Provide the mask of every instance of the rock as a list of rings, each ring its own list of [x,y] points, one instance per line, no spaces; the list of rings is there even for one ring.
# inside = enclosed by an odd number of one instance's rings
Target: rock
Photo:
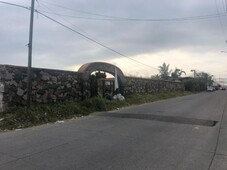
[[[0,91],[0,102],[3,101],[3,95]]]
[[[52,85],[54,83],[52,81],[48,81],[47,84]]]
[[[44,86],[38,85],[35,87],[39,90],[41,90],[43,87]]]
[[[37,91],[37,95],[38,94],[42,95],[45,94],[45,90],[41,89],[38,89]]]
[[[51,80],[54,82],[52,83],[57,83],[57,77],[53,76],[52,75]]]
[[[23,98],[25,100],[27,100],[27,95],[23,95],[22,99]]]
[[[9,80],[9,85],[14,85],[16,88],[18,85],[19,84],[15,82],[17,81],[12,80],[10,82]]]
[[[42,74],[41,80],[47,81],[51,79],[50,78],[49,75],[45,74],[43,76]]]
[[[37,81],[33,81],[32,83],[32,87],[38,86],[37,85]]]
[[[0,92],[5,92],[5,88],[4,84],[0,83]]]
[[[60,86],[56,89],[60,90],[64,89],[64,86]]]
[[[78,82],[79,81],[75,80],[71,83],[74,85],[78,83]]]
[[[66,86],[67,88],[71,88],[72,87],[71,84],[68,83]]]
[[[6,73],[4,78],[6,79],[4,80],[12,80],[14,75],[15,74],[11,73],[8,72]]]
[[[17,93],[18,96],[23,96],[23,95],[25,91],[20,88],[18,88]]]
[[[51,98],[53,102],[56,102],[57,101],[57,97],[55,95],[51,95]]]
[[[27,83],[27,77],[25,77],[22,81]]]
[[[41,80],[47,81],[50,80],[50,75],[47,73],[42,71],[40,72],[41,76]]]

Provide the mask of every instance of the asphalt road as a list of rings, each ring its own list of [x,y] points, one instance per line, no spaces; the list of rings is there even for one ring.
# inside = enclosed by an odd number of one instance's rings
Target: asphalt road
[[[80,169],[91,170],[106,170],[110,169],[119,170],[207,170],[227,170],[227,91],[217,91],[193,95],[136,106],[105,113],[96,113],[89,116],[60,123],[51,124],[15,131],[0,133],[0,169],[30,170],[34,169],[41,170],[71,170]]]

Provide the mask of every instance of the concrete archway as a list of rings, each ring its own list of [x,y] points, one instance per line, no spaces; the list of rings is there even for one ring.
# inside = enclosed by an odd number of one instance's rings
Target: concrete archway
[[[108,73],[114,76],[115,76],[115,67],[117,70],[118,79],[123,85],[125,81],[123,71],[122,73],[121,69],[114,65],[108,63],[102,62],[91,62],[93,63],[88,63],[83,65],[79,68],[78,72],[82,74],[82,79],[86,81],[87,80],[88,80],[90,75],[91,75],[92,72],[97,71],[103,71]]]
[[[88,98],[92,96],[92,89],[91,84],[92,86],[92,82],[90,79],[91,72],[92,73],[96,71],[101,71],[106,72],[114,76],[115,76],[115,67],[117,71],[119,85],[119,89],[118,89],[123,95],[123,91],[125,82],[125,78],[123,73],[120,68],[119,68],[114,65],[108,63],[102,62],[91,62],[93,63],[88,63],[81,66],[77,72],[81,74],[82,82],[83,82],[82,89],[82,98]]]

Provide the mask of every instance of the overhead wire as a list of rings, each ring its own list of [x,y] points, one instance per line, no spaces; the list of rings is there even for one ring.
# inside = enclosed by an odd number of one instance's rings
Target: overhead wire
[[[102,18],[86,17],[71,15],[56,13],[51,13],[46,11],[42,11],[42,12],[50,14],[59,15],[57,16],[62,16],[70,18],[74,18],[88,20],[105,21],[125,22],[129,21],[138,22],[176,22],[189,21],[204,20],[216,18],[224,16],[227,16],[227,14],[225,13],[215,14],[200,16],[189,17],[181,18],[172,18],[154,19],[150,19],[132,18]]]
[[[173,18],[131,18],[115,16],[106,15],[89,12],[76,9],[69,8],[55,3],[46,2],[42,0],[39,0],[42,2],[56,7],[72,11],[94,16],[103,17],[105,18],[84,17],[72,15],[63,14],[57,13],[52,13],[55,15],[63,16],[72,18],[83,19],[92,20],[111,21],[121,21],[125,22],[128,21],[132,21],[151,22],[175,22],[184,21],[197,20],[201,20],[208,19],[217,18],[221,16],[227,16],[227,14],[225,13],[220,13],[204,15],[196,16],[185,17]]]
[[[130,60],[140,64],[147,67],[157,70],[158,70],[158,69],[154,67],[141,62],[130,57],[109,47],[88,36],[74,29],[73,29],[70,27],[64,24],[59,21],[56,20],[51,17],[48,16],[43,13],[38,11],[39,10],[35,10],[35,12],[52,21],[56,23],[73,32],[93,42],[103,47],[104,48],[108,49],[108,50],[113,52],[123,57],[130,59]],[[24,8],[28,10],[30,10],[30,8],[20,5],[15,4],[2,1],[0,1],[0,3],[1,3],[14,6]]]
[[[93,39],[97,41],[96,38],[95,38],[90,35],[88,35],[88,33],[83,31],[82,29],[77,26],[66,19],[64,17],[60,16],[61,18],[62,19],[71,25],[75,27],[86,34],[88,36]],[[51,10],[49,11],[56,13],[54,11],[47,6],[41,2],[40,5],[41,8],[42,6],[49,10]],[[127,61],[123,61],[128,64],[130,64],[127,62],[131,62],[134,66],[135,62],[135,61],[128,60],[128,58],[123,58],[121,59],[125,60]],[[137,65],[136,67],[138,68],[139,67],[143,70],[149,71],[148,70],[148,68],[145,68],[141,65]],[[95,44],[97,43],[91,42],[89,39],[88,41]],[[109,49],[105,49],[108,50],[109,52]],[[39,11],[40,13],[40,8]],[[120,61],[123,62],[122,60]],[[138,63],[137,61],[136,63]]]
[[[227,38],[226,33],[224,27],[224,25],[221,18],[220,12],[218,6],[217,0],[213,0],[215,1],[215,4],[216,10],[219,15],[218,19],[219,17],[219,21],[222,33],[224,36],[224,40],[226,43],[226,36]]]
[[[28,7],[16,4],[3,1],[0,1],[0,3],[13,6],[23,8],[29,10],[30,10],[30,7]]]
[[[158,70],[157,68],[151,66],[141,62],[130,57],[126,55],[111,48],[105,45],[104,44],[97,41],[89,37],[88,36],[81,33],[74,29],[73,29],[70,27],[56,20],[51,17],[48,16],[43,13],[36,10],[36,12],[43,16],[44,17],[58,24],[71,31],[91,41],[109,50],[110,51],[111,51],[121,56],[129,59],[133,61],[148,67],[153,69]]]
[[[64,17],[59,15],[59,17],[69,24],[81,31],[85,33],[86,34],[88,34],[86,35],[92,38],[95,39],[93,36],[89,35],[87,35],[89,34],[74,24]],[[55,13],[52,9],[41,2],[41,4],[40,2],[41,7],[47,8],[45,9],[52,11],[50,12],[44,11],[40,9],[37,11],[42,12],[49,14],[54,14]],[[92,41],[87,40],[90,42]]]
[[[46,2],[42,0],[39,0],[42,2],[56,7],[72,11],[86,14],[97,16],[102,17],[113,18],[117,19],[115,18],[120,19],[122,19],[120,17],[112,16],[105,15],[99,14],[94,13],[86,11],[75,9],[74,9],[60,5],[55,3],[47,2]]]
[[[221,0],[223,11],[227,11],[225,9],[225,4],[224,0]]]
[[[91,41],[92,42],[97,44],[108,50],[113,52],[123,57],[130,59],[130,60],[135,62],[153,69],[158,70],[157,68],[151,66],[136,60],[127,56],[122,53],[115,50],[109,47],[102,43],[101,43],[94,39],[84,34],[83,34],[76,30],[64,24],[59,21],[55,20],[54,18],[50,17],[42,12],[41,12],[37,10],[35,11],[44,17],[58,24],[75,33]],[[214,17],[217,17],[218,15],[222,28],[222,30],[225,36],[226,38],[226,36],[225,32],[223,28],[223,24],[220,17],[225,15],[219,11],[218,6],[216,0],[215,1],[216,7],[218,14],[202,16],[191,17],[181,18],[163,19],[143,19],[123,18],[111,16],[107,16],[101,15],[104,17],[112,17],[112,19],[117,18],[117,19],[132,20],[137,21],[135,20],[145,21],[149,21],[147,20],[154,21],[180,21],[187,20],[202,19]],[[31,8],[20,5],[1,1],[0,2],[1,3],[23,8],[29,10]],[[102,16],[99,14],[89,13],[93,15]],[[83,11],[84,13],[86,12],[84,11]],[[87,11],[86,13],[88,13]]]

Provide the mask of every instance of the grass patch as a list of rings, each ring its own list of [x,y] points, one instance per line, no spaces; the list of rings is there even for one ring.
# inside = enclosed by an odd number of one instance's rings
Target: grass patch
[[[122,101],[112,100],[107,100],[99,97],[95,97],[84,101],[74,102],[73,101],[69,102],[64,102],[52,104],[41,104],[33,105],[28,109],[24,107],[19,107],[15,108],[10,112],[5,112],[1,114],[0,119],[0,130],[10,130],[29,127],[47,123],[51,122],[55,122],[59,120],[71,119],[69,118],[84,116],[96,111],[105,111],[112,110],[123,107],[133,105],[151,102],[164,99],[187,95],[192,94],[191,92],[167,92],[169,93],[145,94],[134,94],[126,96],[126,100]]]

